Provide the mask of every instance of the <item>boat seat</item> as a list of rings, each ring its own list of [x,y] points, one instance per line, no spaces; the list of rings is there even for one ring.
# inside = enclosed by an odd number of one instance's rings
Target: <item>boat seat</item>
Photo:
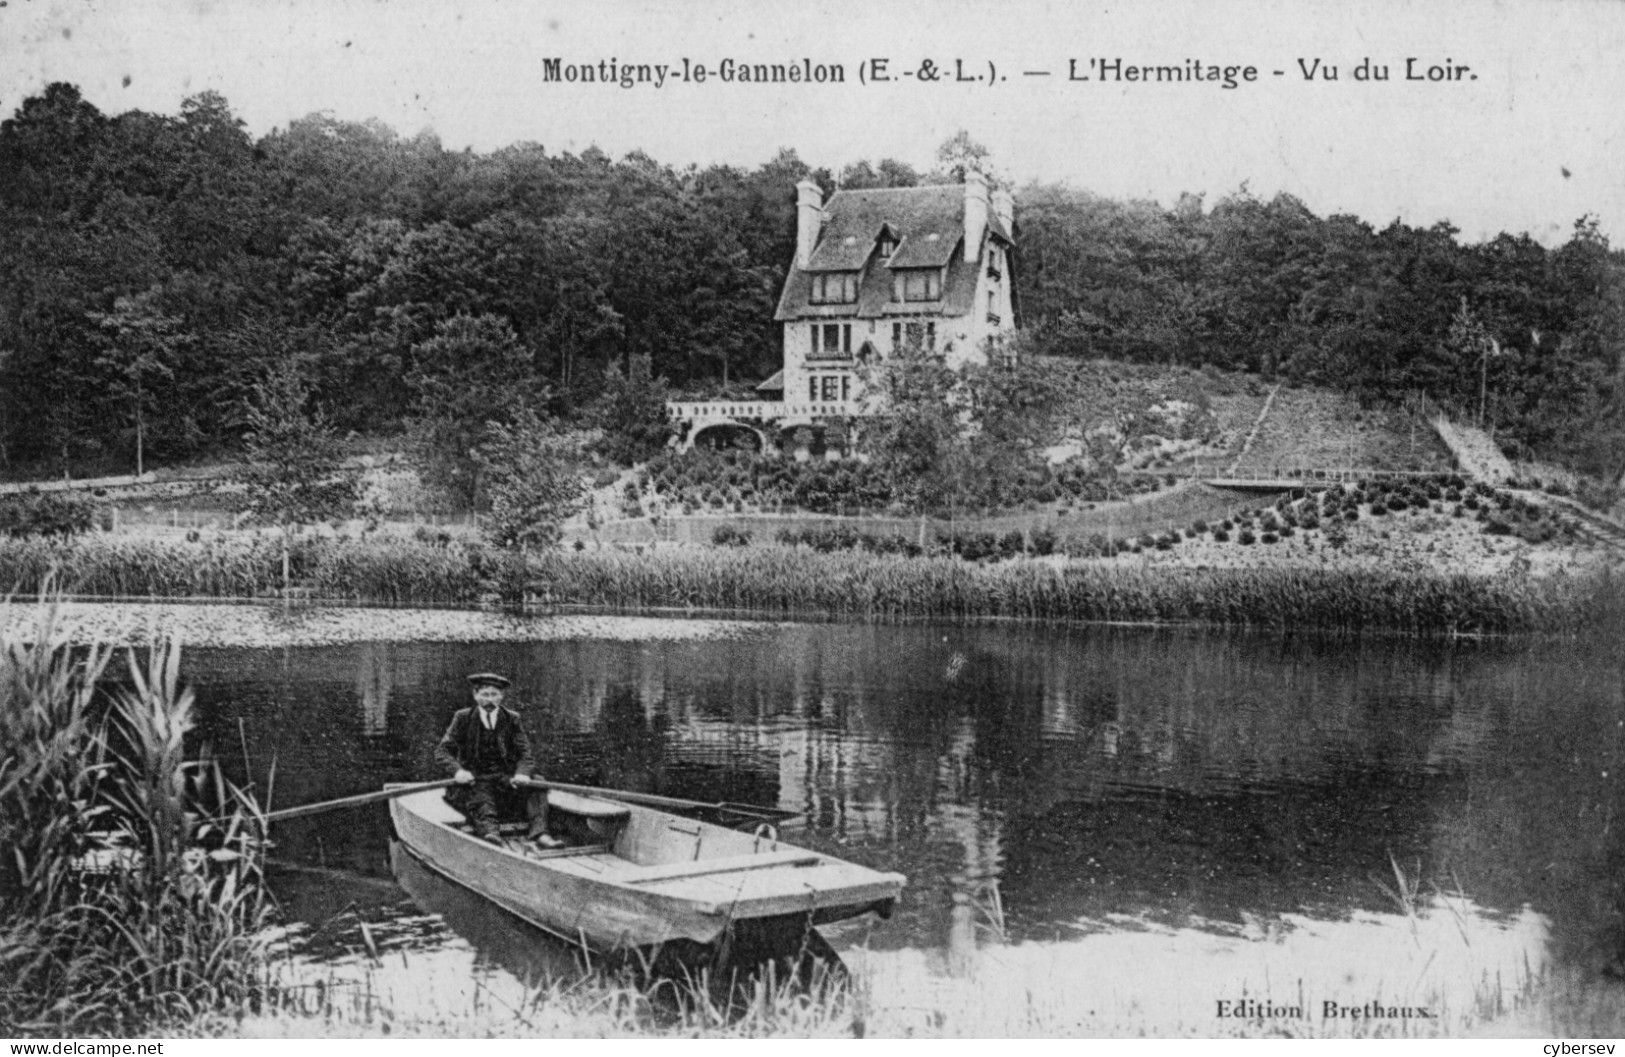
[[[651,883],[714,874],[740,872],[772,867],[813,865],[823,861],[823,856],[798,849],[754,854],[746,854],[655,865],[634,870],[617,876],[616,880],[626,883]]]
[[[630,813],[629,808],[624,805],[596,799],[591,799],[575,794],[555,789],[548,791],[548,803],[550,808],[586,818],[606,821],[626,818]]]

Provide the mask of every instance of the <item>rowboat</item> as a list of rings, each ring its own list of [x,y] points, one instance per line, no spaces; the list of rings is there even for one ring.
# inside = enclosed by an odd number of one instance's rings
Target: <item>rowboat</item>
[[[469,889],[520,918],[564,940],[604,954],[694,945],[712,952],[763,950],[808,934],[813,927],[873,912],[889,917],[906,879],[902,875],[879,871],[781,842],[768,826],[746,833],[649,807],[549,789],[550,829],[566,838],[564,847],[544,848],[521,838],[494,844],[476,837],[438,789],[413,792],[389,801],[399,848],[429,869]]]

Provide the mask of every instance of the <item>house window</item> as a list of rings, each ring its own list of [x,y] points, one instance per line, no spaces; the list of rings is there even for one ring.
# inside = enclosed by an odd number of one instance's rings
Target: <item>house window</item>
[[[851,377],[846,375],[817,375],[808,377],[808,389],[809,403],[828,403],[845,402],[850,399],[851,385]]]
[[[824,323],[812,325],[812,358],[851,358],[851,323]]]
[[[819,392],[821,401],[826,403],[845,402],[850,396],[850,377],[843,375],[828,375],[820,378]]]
[[[933,320],[923,322],[894,322],[892,326],[892,344],[894,353],[908,345],[915,345],[924,349],[932,349],[935,345],[935,325]]]
[[[889,232],[881,235],[878,242],[878,249],[879,255],[883,258],[890,258],[896,251],[898,244]]]
[[[812,278],[811,302],[817,304],[834,304],[851,303],[857,301],[858,276],[856,272],[831,272],[815,274]]]
[[[916,301],[935,301],[941,298],[941,272],[936,269],[909,269],[894,272],[893,283],[893,302]]]

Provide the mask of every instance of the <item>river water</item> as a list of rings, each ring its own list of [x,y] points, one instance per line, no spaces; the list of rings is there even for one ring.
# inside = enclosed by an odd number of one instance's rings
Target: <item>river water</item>
[[[1319,638],[1182,629],[765,624],[736,637],[703,641],[372,644],[327,648],[191,650],[184,665],[198,692],[203,737],[263,791],[274,759],[274,806],[294,805],[437,776],[431,753],[473,670],[507,672],[549,778],[707,800],[745,801],[801,812],[785,839],[909,877],[894,917],[842,924],[825,932],[894,1028],[1034,1035],[1091,1031],[1212,1034],[1228,1027],[1223,1010],[1316,1020],[1332,1006],[1424,1010],[1387,1022],[1398,1031],[1494,1010],[1550,966],[1600,966],[1620,940],[1625,817],[1625,660],[1611,643]],[[274,878],[303,970],[333,980],[364,971],[367,991],[448,1009],[567,968],[545,942],[426,878],[405,878],[413,900],[390,871],[388,810],[376,806],[279,823]]]

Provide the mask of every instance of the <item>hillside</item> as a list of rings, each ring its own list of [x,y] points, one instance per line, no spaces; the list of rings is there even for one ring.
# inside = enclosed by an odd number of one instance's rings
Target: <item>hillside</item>
[[[565,544],[573,547],[724,542],[762,546],[784,540],[822,540],[821,546],[859,545],[864,538],[920,547],[941,541],[969,558],[1025,553],[1156,566],[1527,570],[1537,574],[1619,560],[1625,530],[1585,512],[1567,497],[1563,479],[1554,474],[1539,487],[1503,488],[1477,508],[1462,509],[1456,461],[1432,424],[1419,411],[1365,406],[1346,394],[1315,387],[1269,384],[1251,374],[1111,362],[1043,361],[1058,398],[1044,403],[1031,426],[1045,459],[1034,459],[1005,485],[1011,500],[998,508],[940,507],[927,517],[898,509],[879,492],[871,466],[859,460],[763,458],[741,452],[661,454],[649,463],[620,471],[585,453],[590,434],[576,434],[584,477],[593,483],[585,508],[565,525]],[[159,470],[156,482],[88,489],[105,528],[150,535],[232,532],[238,525],[231,488],[218,480],[228,466]],[[474,516],[448,508],[418,478],[411,459],[386,443],[355,438],[356,459],[387,534],[423,533],[438,537],[474,536]],[[1340,522],[1335,532],[1304,522],[1304,493],[1290,487],[1367,481],[1367,487],[1347,500],[1357,519]],[[1283,500],[1295,511],[1294,530],[1264,539],[1266,517],[1284,515]],[[1255,488],[1213,487],[1211,479],[1264,478]],[[1506,531],[1488,531],[1485,515],[1506,513]],[[1389,489],[1402,500],[1373,516],[1373,504],[1384,506]],[[1499,475],[1488,484],[1535,485]],[[843,544],[829,543],[832,526],[841,525]],[[1494,442],[1473,430],[1474,442],[1494,449]],[[1213,527],[1229,521],[1232,529],[1219,538]],[[354,536],[365,529],[359,521],[342,530]],[[1240,526],[1250,525],[1253,539],[1242,541]]]

